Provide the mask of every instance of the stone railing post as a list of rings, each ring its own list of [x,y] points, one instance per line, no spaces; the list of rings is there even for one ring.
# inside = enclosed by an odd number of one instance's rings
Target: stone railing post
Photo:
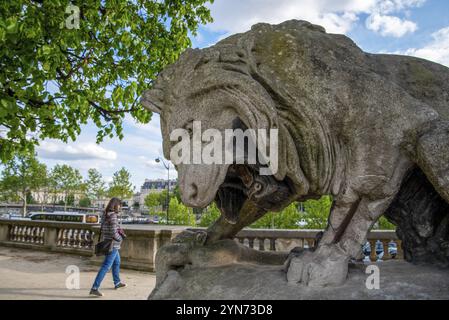
[[[155,259],[157,250],[162,246],[170,242],[172,238],[182,230],[151,228],[142,228],[138,226],[128,225],[124,225],[123,228],[127,236],[121,245],[120,255],[122,267],[137,270],[155,272]],[[103,256],[98,257],[93,256],[91,262],[96,265],[101,264],[104,258]],[[99,231],[99,227],[95,227],[93,230],[97,235]]]
[[[10,226],[7,224],[0,224],[0,242],[4,242],[8,240],[9,236],[9,230]]]
[[[44,246],[45,246],[51,249],[55,248],[57,244],[58,229],[53,227],[48,227],[45,229],[44,238]]]

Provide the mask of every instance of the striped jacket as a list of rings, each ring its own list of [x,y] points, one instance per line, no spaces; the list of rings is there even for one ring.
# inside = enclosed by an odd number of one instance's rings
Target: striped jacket
[[[101,233],[101,237],[100,241],[113,239],[111,249],[112,251],[112,248],[116,249],[120,249],[123,238],[118,231],[119,229],[117,214],[114,212],[110,212],[107,214],[103,214],[102,218]]]

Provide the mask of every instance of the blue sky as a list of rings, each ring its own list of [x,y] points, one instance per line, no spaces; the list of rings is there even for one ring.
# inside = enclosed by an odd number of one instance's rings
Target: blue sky
[[[258,22],[277,23],[290,19],[302,19],[324,26],[328,32],[345,34],[351,38],[365,51],[373,53],[391,53],[412,55],[424,58],[449,66],[449,1],[442,0],[258,0],[215,0],[214,4],[210,6],[214,22],[200,28],[198,34],[193,40],[193,47],[203,48],[211,45],[231,34],[247,31],[251,25]],[[97,168],[107,181],[111,180],[113,173],[122,167],[126,167],[132,175],[132,181],[138,191],[145,178],[166,178],[166,172],[162,165],[155,163],[154,159],[162,155],[162,146],[158,114],[154,115],[151,122],[145,125],[135,123],[132,118],[126,117],[124,124],[124,139],[120,141],[116,138],[106,140],[99,145],[95,145],[96,129],[92,124],[83,127],[82,133],[76,141],[65,144],[55,140],[44,140],[37,149],[39,159],[50,167],[63,162],[79,169],[84,176],[89,168]],[[175,179],[176,173],[173,169],[171,177]]]

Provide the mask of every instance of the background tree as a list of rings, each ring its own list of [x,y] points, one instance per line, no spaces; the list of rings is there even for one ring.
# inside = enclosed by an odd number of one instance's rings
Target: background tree
[[[122,139],[122,121],[127,112],[138,122],[147,123],[150,119],[151,113],[143,109],[139,102],[142,91],[150,87],[156,75],[168,64],[174,62],[182,51],[191,45],[189,34],[195,35],[198,26],[211,21],[210,12],[205,6],[206,0],[127,0],[121,1],[83,0],[60,1],[46,0],[17,0],[0,2],[0,129],[6,129],[0,136],[0,159],[5,162],[19,151],[32,151],[39,139],[54,138],[64,141],[73,140],[80,134],[80,125],[85,124],[90,120],[98,127],[97,142],[101,142],[104,137],[116,135]]]
[[[396,230],[396,226],[392,223],[388,221],[385,217],[386,216],[381,216],[374,226],[374,229],[383,230]]]
[[[208,227],[214,223],[220,216],[221,215],[220,211],[216,205],[213,201],[203,212],[201,216],[200,220],[198,224],[201,227]]]
[[[82,186],[82,177],[78,170],[64,164],[65,165],[56,165],[53,169],[51,174],[55,184],[55,190],[63,194],[64,211],[68,210],[67,209],[67,205],[69,201],[69,195],[73,195],[74,192],[79,192]]]
[[[180,225],[195,226],[196,223],[192,208],[187,207],[183,204],[178,201],[176,197],[174,197],[170,200],[169,211],[169,222],[166,222],[171,224]]]
[[[90,198],[86,197],[84,197],[79,200],[79,207],[82,207],[87,208],[91,206],[91,202]]]
[[[57,203],[58,197],[58,188],[57,183],[54,176],[54,172],[52,169],[49,173],[47,183],[47,187],[49,195],[49,198],[51,202],[53,205]]]
[[[49,203],[49,201],[52,190],[53,183],[51,175],[48,171],[47,168],[46,170],[42,170],[41,173],[42,174],[39,179],[41,181],[41,185],[39,188],[40,197],[41,205],[41,210],[43,213],[44,209],[44,205]]]
[[[167,205],[171,200],[174,196],[174,195],[171,191],[168,199],[167,198],[167,193],[168,193],[167,189],[165,189],[158,193],[159,197],[159,202],[162,207],[162,210],[165,211],[167,210]],[[178,202],[181,203],[181,200],[180,202],[178,198]]]
[[[123,166],[120,170],[114,173],[112,182],[110,184],[108,193],[110,197],[116,197],[122,200],[130,198],[133,194],[133,189],[130,180],[131,175]]]
[[[40,190],[45,182],[45,178],[47,174],[47,170],[46,166],[37,160],[34,154],[31,155],[18,155],[8,162],[5,165],[2,172],[1,184],[5,197],[9,199],[22,201],[22,212],[25,217],[27,210],[27,201],[29,198],[28,194],[32,191]]]
[[[27,191],[26,194],[26,200],[27,204],[35,204],[36,202],[36,201],[33,196],[31,192],[32,191]]]
[[[250,226],[252,228],[282,229],[299,229],[298,223],[300,218],[300,213],[297,207],[297,203],[293,203],[279,212],[270,212],[265,215]]]
[[[322,229],[326,228],[332,202],[332,198],[329,196],[324,196],[318,200],[311,200],[301,203],[294,202],[279,212],[269,212],[260,219],[253,223],[250,227],[253,228],[282,229]]]
[[[97,200],[101,198],[106,192],[106,183],[105,183],[101,174],[97,169],[92,168],[88,170],[88,177],[86,181],[85,180],[86,187],[86,191],[87,197],[91,200]]]
[[[67,197],[65,203],[66,201],[67,206],[75,206],[75,197],[73,193],[69,193]]]
[[[160,193],[150,193],[145,197],[144,202],[145,206],[149,209],[151,209],[153,208],[161,205],[161,198],[159,194]]]
[[[300,214],[300,219],[303,223],[300,228],[307,229],[322,229],[326,228],[330,211],[332,204],[332,200],[331,196],[324,196],[317,200],[309,200],[303,203],[304,211]]]
[[[173,196],[177,198],[178,202],[182,202],[180,192],[179,184],[176,184],[176,185],[171,192]]]

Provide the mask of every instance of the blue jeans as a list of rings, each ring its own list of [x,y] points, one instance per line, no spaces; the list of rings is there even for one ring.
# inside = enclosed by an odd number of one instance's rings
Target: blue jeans
[[[114,286],[117,286],[121,282],[119,277],[120,269],[120,261],[121,263],[119,251],[118,249],[113,249],[108,255],[106,255],[101,267],[95,279],[92,289],[99,289],[100,286],[106,274],[112,266],[112,271]]]

